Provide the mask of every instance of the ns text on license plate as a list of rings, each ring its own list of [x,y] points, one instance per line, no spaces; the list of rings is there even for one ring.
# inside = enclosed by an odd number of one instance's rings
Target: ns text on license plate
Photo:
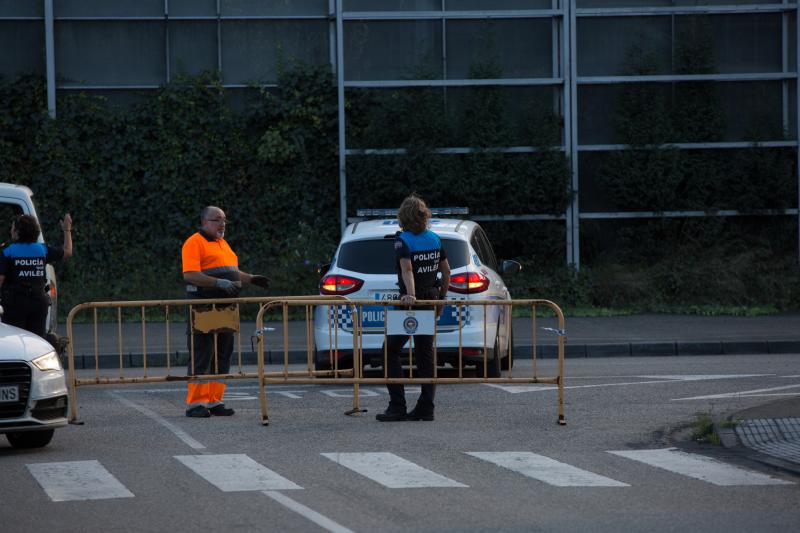
[[[0,403],[9,402],[19,402],[19,388],[16,384],[12,386],[0,386]]]

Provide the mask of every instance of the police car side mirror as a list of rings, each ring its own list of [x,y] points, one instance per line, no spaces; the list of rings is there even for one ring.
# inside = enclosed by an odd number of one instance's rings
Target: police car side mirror
[[[326,263],[324,264],[318,264],[317,267],[317,273],[321,276],[325,274],[330,269],[331,265],[331,263]]]
[[[506,275],[512,275],[518,273],[522,270],[522,266],[519,262],[511,260],[503,260],[501,268],[501,274]]]

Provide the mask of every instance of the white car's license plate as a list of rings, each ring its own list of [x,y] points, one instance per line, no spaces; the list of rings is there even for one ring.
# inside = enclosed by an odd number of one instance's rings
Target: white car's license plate
[[[20,400],[19,393],[19,389],[18,385],[12,385],[10,386],[0,386],[0,403],[4,403],[17,402]]]

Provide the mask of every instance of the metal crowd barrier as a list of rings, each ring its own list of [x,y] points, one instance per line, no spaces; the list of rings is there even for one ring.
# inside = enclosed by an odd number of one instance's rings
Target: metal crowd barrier
[[[558,423],[564,426],[564,382],[565,320],[560,308],[549,300],[474,300],[420,301],[413,307],[452,306],[459,310],[453,327],[458,332],[457,377],[440,377],[439,356],[436,340],[438,328],[433,329],[434,362],[432,378],[415,377],[413,343],[408,348],[408,378],[388,378],[386,342],[383,343],[383,376],[365,377],[363,354],[364,331],[363,326],[364,308],[384,307],[383,340],[387,334],[386,309],[398,306],[396,301],[350,300],[340,296],[296,296],[223,299],[198,299],[98,302],[83,303],[73,308],[67,318],[67,343],[70,422],[77,423],[77,388],[85,385],[152,383],[178,381],[257,379],[262,425],[269,424],[266,386],[273,384],[332,384],[353,386],[353,406],[345,414],[363,412],[358,401],[360,385],[413,384],[463,384],[486,383],[511,384],[552,384],[558,387]],[[222,331],[236,333],[236,347],[229,374],[187,375],[185,364],[175,367],[171,365],[172,340],[170,334],[171,323],[186,323],[191,330],[216,335]],[[464,309],[480,309],[484,317],[490,309],[496,311],[501,307],[507,307],[505,331],[508,340],[508,371],[498,377],[489,377],[490,353],[487,320],[483,320],[482,365],[477,364],[475,377],[465,376],[462,340]],[[557,333],[557,374],[550,377],[539,376],[537,368],[537,311],[542,308],[551,309],[557,320],[558,328],[545,328]],[[532,339],[531,348],[532,370],[529,375],[514,375],[511,310],[515,307],[530,307]],[[76,377],[74,321],[78,313],[92,311],[94,359],[94,378]],[[116,318],[118,367],[109,375],[101,372],[98,327],[98,313]],[[257,306],[256,327],[253,337],[257,359],[257,372],[246,372],[243,366],[240,318],[240,308],[250,305]],[[265,314],[279,312],[283,341],[281,370],[267,372],[265,360],[268,328],[263,327]],[[292,307],[296,316],[305,316],[305,335],[306,369],[290,369],[289,344],[289,321]],[[141,366],[135,369],[124,365],[123,323],[132,319],[132,313],[137,315],[141,328]],[[165,366],[158,370],[148,364],[147,315],[160,319],[157,327],[165,328]],[[339,357],[332,357],[330,370],[315,370],[314,351],[327,348],[328,354],[348,350],[352,353],[352,364],[340,369]],[[326,310],[329,346],[314,346],[314,312],[319,305]],[[353,320],[348,334],[352,339],[352,347],[339,346],[341,325],[333,318],[333,309],[346,309]],[[194,361],[194,337],[188,346],[189,357]],[[183,333],[178,344],[185,345],[187,336]],[[238,372],[232,369],[238,361]],[[214,364],[217,360],[215,341]]]
[[[362,413],[359,403],[359,385],[414,384],[464,384],[487,383],[518,384],[555,384],[558,392],[558,425],[565,425],[564,408],[564,359],[566,335],[564,314],[556,304],[548,300],[470,300],[467,305],[466,300],[418,301],[413,307],[449,306],[482,308],[484,318],[489,307],[509,307],[505,326],[507,338],[511,339],[512,307],[531,307],[532,354],[532,374],[525,376],[513,376],[513,343],[509,339],[507,376],[489,377],[489,351],[487,339],[487,320],[483,320],[483,376],[465,377],[463,371],[462,321],[464,313],[458,311],[458,377],[439,377],[438,352],[436,340],[438,328],[434,328],[433,378],[413,377],[413,346],[409,343],[409,378],[388,378],[386,341],[388,320],[385,312],[390,307],[397,307],[397,301],[352,300],[337,304],[312,298],[301,301],[290,299],[276,299],[262,306],[256,318],[256,331],[263,331],[265,313],[280,307],[283,321],[284,355],[284,371],[267,373],[265,369],[265,337],[259,336],[257,344],[259,396],[262,425],[269,424],[266,384],[353,384],[353,407],[344,414]],[[338,339],[340,326],[332,317],[334,308],[348,308],[352,318],[352,346],[342,349],[352,351],[352,368],[339,369],[339,356],[333,358],[330,373],[313,370],[314,333],[313,328],[313,310],[315,306],[327,306],[329,351],[339,353]],[[365,377],[363,359],[363,308],[384,306],[383,377]],[[537,307],[551,309],[558,320],[558,328],[548,328],[558,335],[557,348],[557,375],[550,377],[540,377],[537,370]],[[289,372],[288,320],[290,307],[305,306],[307,367],[306,372]],[[481,369],[479,364],[476,373]]]
[[[228,299],[189,299],[101,302],[90,302],[77,305],[69,313],[66,324],[67,334],[67,352],[70,423],[77,423],[77,388],[85,385],[148,383],[183,381],[245,379],[256,379],[260,374],[244,371],[242,361],[242,342],[239,324],[240,308],[244,305],[256,305],[261,308],[273,301],[300,301],[310,299],[317,301],[333,301],[346,300],[340,296],[286,296],[278,298],[272,297],[232,298]],[[214,368],[218,360],[216,335],[223,331],[236,333],[236,351],[234,355],[238,364],[238,371],[222,375],[217,374],[203,375],[186,375],[186,366],[173,367],[171,363],[172,342],[170,328],[177,314],[181,323],[188,321],[189,327],[194,331],[214,334]],[[79,379],[76,374],[74,323],[75,318],[80,312],[92,311],[94,359],[94,377]],[[98,328],[98,312],[115,311],[117,331],[118,373],[113,376],[101,374]],[[141,373],[137,375],[133,369],[125,367],[123,343],[123,310],[138,311],[141,328]],[[153,373],[153,366],[148,364],[147,311],[163,308],[163,315],[159,310],[159,316],[164,319],[159,326],[165,328],[165,370]],[[192,335],[188,348],[189,356],[194,363],[194,339]],[[185,347],[187,336],[183,334],[177,344]],[[126,321],[131,319],[129,311]],[[258,330],[263,333],[263,325]],[[324,375],[331,373],[319,372]]]

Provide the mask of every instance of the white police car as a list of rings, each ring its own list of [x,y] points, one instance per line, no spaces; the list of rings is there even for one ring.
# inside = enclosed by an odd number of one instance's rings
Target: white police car
[[[64,370],[52,345],[40,337],[19,328],[0,323],[0,434],[5,434],[11,445],[16,448],[35,448],[47,445],[52,439],[55,428],[67,425],[67,409],[68,401]]]
[[[329,268],[324,273],[319,285],[321,295],[342,295],[353,300],[394,300],[400,298],[395,265],[394,239],[399,227],[397,219],[389,217],[350,224],[345,231]],[[475,221],[439,218],[441,211],[465,214],[466,210],[461,207],[441,210],[432,209],[433,217],[429,226],[441,239],[451,270],[447,300],[510,300],[510,294],[500,274],[513,274],[520,270],[520,264],[509,260],[499,263],[483,230]],[[485,317],[483,305],[447,305],[437,323],[437,362],[458,367],[459,313],[461,317],[462,364],[477,366],[483,375],[484,347],[488,348],[488,377],[497,377],[509,364],[509,346],[513,346],[513,333],[509,336],[510,307],[506,306],[488,306]],[[317,369],[330,369],[338,357],[338,368],[351,368],[353,349],[353,316],[350,306],[318,306],[314,315],[315,365]],[[362,316],[364,365],[383,366],[384,306],[364,306]],[[396,215],[396,210],[359,211],[359,217],[382,213]]]

